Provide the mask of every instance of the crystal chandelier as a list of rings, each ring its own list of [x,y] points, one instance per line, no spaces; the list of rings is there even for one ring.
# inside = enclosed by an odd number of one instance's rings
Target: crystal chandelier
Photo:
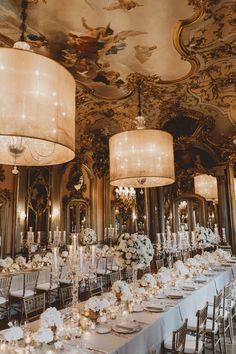
[[[217,179],[211,175],[205,174],[195,175],[194,179],[195,193],[203,197],[208,201],[210,201],[217,202],[218,200]]]
[[[117,199],[118,198],[120,198],[124,200],[134,200],[136,196],[136,192],[134,188],[132,187],[128,188],[130,187],[120,187],[115,189]]]
[[[0,163],[14,165],[13,174],[18,172],[16,165],[34,166],[41,165],[52,165],[66,162],[74,158],[75,142],[75,81],[71,74],[63,67],[58,63],[51,59],[32,52],[29,46],[25,41],[26,19],[27,1],[21,1],[22,13],[21,15],[23,20],[21,25],[22,33],[19,42],[15,43],[14,48],[0,48],[0,120],[1,124],[0,137]]]
[[[175,179],[174,168],[173,137],[168,133],[160,130],[146,129],[145,124],[145,120],[141,113],[141,102],[140,83],[138,89],[139,113],[135,120],[137,124],[137,129],[116,134],[110,138],[109,142],[110,158],[110,184],[119,187],[132,187],[136,188],[161,186],[173,183]]]

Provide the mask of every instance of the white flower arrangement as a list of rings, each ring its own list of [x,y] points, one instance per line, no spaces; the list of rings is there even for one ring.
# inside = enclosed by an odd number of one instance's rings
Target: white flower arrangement
[[[213,246],[217,244],[217,235],[215,235],[213,231],[210,228],[198,227],[195,232],[196,234],[196,239],[200,247],[206,248],[215,247]]]
[[[121,296],[121,300],[124,301],[128,301],[132,300],[132,295],[130,289],[128,285],[125,281],[117,280],[119,281],[114,282],[114,284],[112,286],[112,292],[117,295],[118,294],[122,295]]]
[[[51,329],[50,328],[40,327],[37,332],[34,333],[33,337],[36,342],[41,343],[49,343],[53,341],[54,335]]]
[[[92,229],[88,228],[84,228],[86,229],[81,230],[80,235],[80,242],[84,245],[91,245],[97,242],[97,237],[96,232]]]
[[[22,328],[18,326],[14,326],[10,321],[9,326],[11,327],[7,330],[6,331],[4,336],[5,340],[9,342],[14,341],[16,341],[22,339],[24,334]]]
[[[40,321],[41,327],[45,328],[56,327],[61,327],[63,324],[63,318],[61,312],[60,312],[54,307],[49,307],[47,310],[40,315]]]
[[[141,287],[137,287],[137,286],[131,289],[132,295],[134,298],[139,299],[144,299],[146,295],[146,291],[145,288]],[[156,281],[155,282],[156,284]]]
[[[16,258],[15,261],[16,264],[19,265],[20,268],[24,268],[26,265],[26,259],[22,256],[20,256]]]
[[[105,298],[100,298],[96,296],[89,298],[86,302],[84,306],[84,307],[86,311],[91,310],[95,312],[98,312],[106,310],[110,305],[109,301]]]
[[[6,263],[4,259],[0,259],[0,268],[5,269],[6,269],[7,266]]]
[[[115,295],[111,292],[107,292],[109,293],[105,293],[102,297],[102,298],[107,300],[108,301],[110,305],[114,305],[116,303],[117,299]]]
[[[149,273],[147,273],[143,275],[140,281],[140,283],[143,287],[147,287],[154,288],[152,287],[156,286],[156,281],[153,275]]]
[[[168,284],[170,281],[171,283],[172,277],[171,272],[174,271],[169,268],[163,267],[161,267],[157,274],[156,273],[155,277],[160,286],[162,286]]]
[[[147,268],[150,264],[153,258],[154,252],[153,247],[150,240],[146,235],[138,234],[139,233],[131,234],[126,233],[121,235],[119,239],[119,243],[116,250],[117,259],[117,263],[120,267],[125,268],[131,268],[135,270]]]
[[[185,266],[185,265],[182,261],[178,260],[179,261],[176,261],[174,265],[174,269],[177,271],[180,276],[187,276],[189,274],[189,270],[187,266]]]

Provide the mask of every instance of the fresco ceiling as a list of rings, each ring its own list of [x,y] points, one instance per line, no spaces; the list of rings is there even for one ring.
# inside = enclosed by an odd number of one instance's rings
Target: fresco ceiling
[[[55,59],[67,68],[75,77],[77,85],[76,144],[78,152],[93,141],[94,134],[110,135],[123,130],[135,128],[134,118],[137,114],[137,86],[141,81],[142,93],[142,110],[148,128],[164,128],[168,120],[175,120],[178,125],[183,117],[190,124],[197,121],[196,127],[189,137],[179,135],[175,144],[183,143],[190,139],[192,143],[200,142],[211,145],[212,149],[224,147],[224,154],[232,156],[235,151],[233,141],[236,137],[236,6],[235,0],[69,0],[30,0],[27,21],[27,39],[34,51]],[[0,46],[11,46],[19,39],[20,9],[20,0],[0,0]]]

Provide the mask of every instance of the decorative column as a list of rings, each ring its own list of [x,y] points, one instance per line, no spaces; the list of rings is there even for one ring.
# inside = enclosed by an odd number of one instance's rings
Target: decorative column
[[[218,189],[218,199],[219,221],[219,227],[220,235],[222,232],[222,228],[225,228],[227,240],[232,247],[234,253],[236,253],[236,231],[235,200],[234,190],[233,171],[231,164],[220,165],[216,167],[216,173]]]
[[[235,255],[236,253],[236,202],[234,186],[234,177],[233,164],[229,163],[226,168],[226,190],[228,206],[229,229],[230,230],[231,242],[232,248]]]

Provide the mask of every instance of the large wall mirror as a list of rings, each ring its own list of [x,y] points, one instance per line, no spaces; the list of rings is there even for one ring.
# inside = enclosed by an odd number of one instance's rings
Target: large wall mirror
[[[173,208],[174,222],[175,220],[174,226],[176,231],[180,230],[183,226],[186,231],[191,231],[195,230],[198,225],[202,226],[206,225],[207,219],[207,205],[205,199],[197,195],[191,194],[186,194],[180,196],[173,201]]]

